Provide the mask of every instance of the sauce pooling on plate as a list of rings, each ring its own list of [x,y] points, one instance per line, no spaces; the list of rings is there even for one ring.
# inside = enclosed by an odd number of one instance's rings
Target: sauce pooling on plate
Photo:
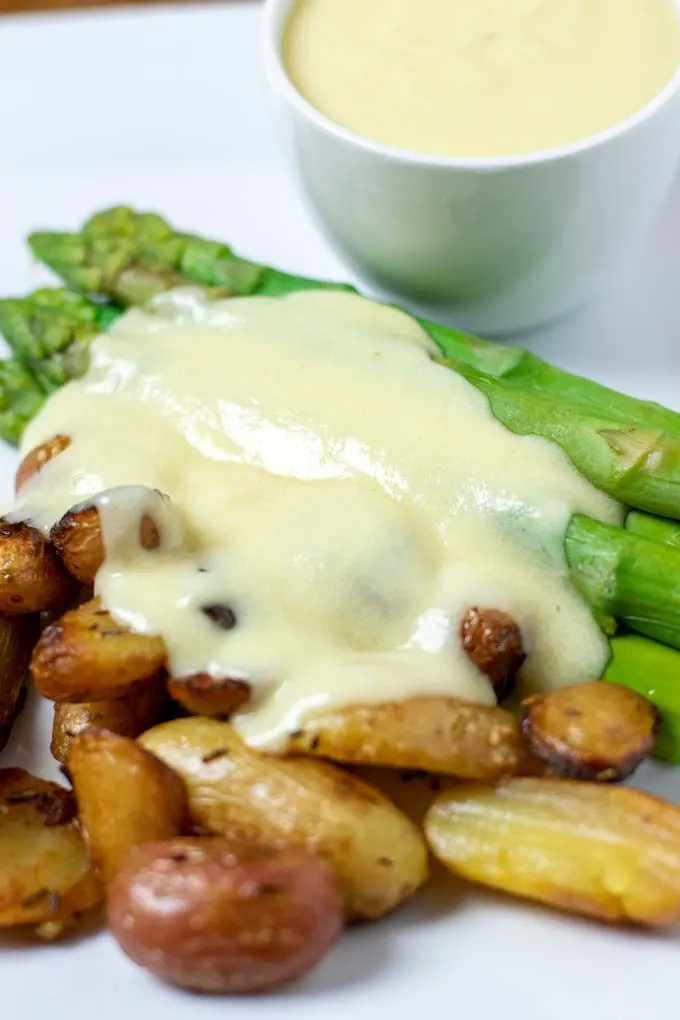
[[[304,97],[331,120],[365,138],[414,152],[453,157],[492,157],[534,152],[574,143],[612,127],[645,107],[673,77],[680,61],[680,26],[671,0],[296,0],[286,26],[283,56],[290,79]]]
[[[306,716],[323,707],[442,694],[493,704],[493,688],[460,647],[459,629],[470,606],[488,604],[511,614],[520,625],[528,654],[521,680],[529,690],[546,689],[600,675],[608,649],[583,600],[568,582],[563,536],[574,511],[617,523],[622,511],[581,477],[558,447],[540,438],[514,436],[491,415],[486,399],[465,380],[431,359],[436,350],[421,327],[406,314],[348,293],[306,292],[279,299],[255,297],[210,303],[188,290],[158,299],[154,313],[129,312],[93,344],[88,375],[57,392],[26,431],[25,451],[60,433],[72,442],[22,489],[18,513],[46,530],[78,501],[97,499],[107,557],[97,576],[96,590],[117,621],[164,638],[173,675],[205,672],[248,680],[254,696],[234,721],[249,742],[275,751]],[[145,514],[152,517],[161,537],[158,549],[142,548],[138,523]]]

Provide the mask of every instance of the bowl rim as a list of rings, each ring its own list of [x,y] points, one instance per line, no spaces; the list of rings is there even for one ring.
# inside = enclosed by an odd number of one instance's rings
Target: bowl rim
[[[285,19],[294,0],[264,0],[262,7],[261,38],[266,76],[274,93],[282,96],[303,116],[326,135],[371,155],[403,165],[425,168],[493,173],[518,168],[545,165],[580,156],[599,149],[632,132],[658,115],[680,91],[680,60],[675,73],[660,92],[643,107],[624,120],[603,131],[573,143],[559,147],[512,155],[487,157],[452,157],[415,152],[375,141],[355,133],[339,125],[318,110],[302,96],[289,77],[282,59],[281,44]],[[680,28],[680,0],[673,0],[673,8]]]

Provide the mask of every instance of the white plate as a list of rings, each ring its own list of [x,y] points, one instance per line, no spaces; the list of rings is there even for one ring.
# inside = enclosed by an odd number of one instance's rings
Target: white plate
[[[343,269],[315,227],[289,176],[259,65],[257,8],[203,6],[189,8],[42,18],[0,19],[0,293],[24,293],[49,278],[30,263],[22,238],[34,227],[72,227],[97,208],[122,201],[160,210],[181,226],[231,241],[242,253],[313,275],[343,276]],[[459,892],[451,885],[432,889],[388,921],[352,931],[311,978],[281,994],[247,1000],[200,999],[166,988],[127,962],[104,932],[66,945],[36,946],[8,937],[0,940],[2,1014],[23,1020],[49,1010],[51,1020],[142,1018],[163,1014],[165,1020],[198,1020],[225,1015],[234,1020],[265,1020],[277,1016],[306,1020],[373,1020],[376,1009],[395,1020],[431,1015],[510,1020],[637,1020],[645,1016],[677,1016],[680,936],[619,932],[475,892]],[[527,345],[562,365],[618,387],[680,407],[680,186],[652,239],[616,290],[576,319],[525,339]],[[20,764],[55,777],[48,750],[50,707],[32,704],[19,724],[1,764]],[[680,770],[650,765],[641,777],[644,785],[680,801]],[[9,496],[14,457],[0,450],[1,497]]]

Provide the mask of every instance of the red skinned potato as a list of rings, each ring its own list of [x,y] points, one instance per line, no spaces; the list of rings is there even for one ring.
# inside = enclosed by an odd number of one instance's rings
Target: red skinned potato
[[[166,982],[195,991],[223,994],[239,994],[265,991],[301,976],[322,959],[339,937],[343,926],[342,900],[333,875],[324,862],[299,848],[279,850],[237,844],[221,837],[192,837],[138,846],[127,854],[108,892],[108,918],[111,931],[125,953],[135,962]]]

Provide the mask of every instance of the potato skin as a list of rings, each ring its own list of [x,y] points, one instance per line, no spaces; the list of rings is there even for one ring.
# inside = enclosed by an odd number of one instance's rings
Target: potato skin
[[[167,685],[170,696],[191,714],[222,718],[227,718],[248,702],[251,693],[249,684],[243,680],[225,677],[214,677],[206,672],[187,676],[170,678]]]
[[[44,697],[57,702],[81,702],[107,700],[126,695],[136,684],[152,682],[165,665],[166,655],[163,641],[159,637],[134,633],[116,623],[96,598],[68,612],[43,632],[32,656],[31,669],[37,688]]]
[[[651,702],[629,688],[593,681],[567,687],[549,694],[533,695],[522,702],[523,728],[533,752],[548,763],[552,772],[575,778],[602,781],[621,781],[629,777],[653,749],[659,726],[659,713]]]
[[[52,528],[49,536],[69,572],[83,584],[92,585],[98,571],[105,559],[105,552],[101,529],[100,513],[96,505],[82,508],[71,508]],[[140,542],[144,549],[156,549],[160,540],[158,530],[150,517],[146,514],[140,524]]]
[[[132,960],[171,984],[206,993],[237,994],[261,992],[299,977],[322,959],[342,933],[342,901],[333,874],[321,860],[299,848],[279,850],[239,846],[226,839],[215,837],[181,839],[141,846],[128,853],[108,893],[108,924],[123,950]]]
[[[59,434],[32,450],[24,458],[18,468],[15,479],[15,489],[16,493],[51,460],[62,452],[69,446],[71,441],[69,437]]]
[[[161,675],[148,685],[142,684],[132,688],[128,693],[118,698],[101,701],[78,703],[55,703],[52,733],[51,750],[53,758],[67,766],[72,740],[79,734],[88,729],[104,729],[121,736],[135,738],[147,729],[173,716],[172,703],[167,693],[165,675]]]
[[[68,761],[68,767],[78,804],[80,824],[90,851],[93,866],[106,886],[112,881],[125,854],[135,846],[179,835],[188,819],[187,795],[183,780],[164,763],[130,739],[102,730],[89,729],[73,740]]]
[[[41,612],[62,604],[77,593],[77,585],[64,566],[51,543],[35,528],[24,522],[11,522],[0,518],[0,612],[10,615]]]
[[[519,723],[512,714],[499,707],[474,704],[451,698],[415,698],[402,702],[356,705],[319,714],[307,720],[289,739],[288,750],[325,757],[345,763],[431,771],[463,778],[496,778],[521,771],[526,755],[525,743]]]
[[[460,630],[460,635],[463,649],[472,662],[490,679],[499,702],[508,696],[512,691],[517,673],[525,660],[525,656],[520,628],[509,614],[495,609],[481,609],[473,607],[464,615]]]
[[[66,926],[74,923],[82,912],[99,903],[103,895],[101,886],[90,865],[86,847],[75,821],[76,805],[72,792],[56,784],[31,775],[22,768],[0,769],[0,927],[19,925],[47,926],[37,930],[48,937],[56,937]]]
[[[187,717],[157,726],[140,737],[139,742],[181,774],[187,787],[192,821],[210,833],[274,847],[301,846],[325,859],[339,879],[348,918],[376,918],[389,912],[415,892],[428,876],[428,854],[419,829],[375,788],[332,764],[307,758],[265,755],[245,745],[234,728],[225,722],[197,717]]]
[[[425,817],[425,831],[432,850],[442,863],[458,875],[520,897],[536,900],[561,910],[611,922],[660,927],[680,922],[680,808],[661,799],[627,787],[551,778],[511,778],[494,786],[476,783],[458,784],[439,796]]]
[[[9,617],[0,615],[0,751],[6,746],[16,717],[32,651],[39,635],[39,620],[37,616],[19,616]]]

